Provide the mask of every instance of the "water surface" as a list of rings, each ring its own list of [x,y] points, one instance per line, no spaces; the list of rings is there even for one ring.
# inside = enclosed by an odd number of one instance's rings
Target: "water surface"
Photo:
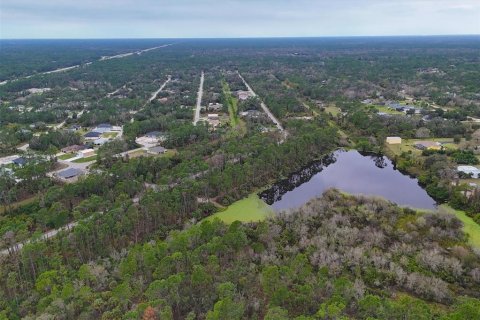
[[[406,206],[421,209],[436,209],[436,203],[418,183],[416,179],[403,174],[395,168],[393,163],[387,157],[372,155],[363,155],[354,150],[348,151],[339,150],[293,174],[287,179],[279,182],[260,194],[261,198],[273,207],[274,211],[280,211],[300,207],[309,200],[320,195],[329,188],[336,188],[351,194],[379,196],[391,201],[401,206]]]

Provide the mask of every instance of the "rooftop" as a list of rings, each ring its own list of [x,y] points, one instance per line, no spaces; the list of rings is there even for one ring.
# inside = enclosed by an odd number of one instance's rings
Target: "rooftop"
[[[74,168],[71,168],[67,169],[56,174],[60,177],[66,179],[72,178],[80,175],[83,174],[83,171],[79,169]]]
[[[101,133],[99,132],[91,131],[84,135],[84,137],[91,138],[96,138],[101,136]]]

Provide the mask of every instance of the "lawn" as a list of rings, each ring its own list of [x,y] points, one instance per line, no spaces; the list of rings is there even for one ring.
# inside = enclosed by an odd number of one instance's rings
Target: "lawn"
[[[324,111],[327,113],[331,113],[333,116],[337,116],[341,111],[341,109],[335,106],[328,106],[327,108],[326,106]]]
[[[95,155],[90,157],[85,158],[81,158],[73,161],[71,162],[78,163],[84,163],[92,161],[95,161],[97,158],[97,156]]]
[[[225,80],[222,80],[222,85],[223,93],[226,99],[228,106],[230,121],[232,127],[236,127],[237,126],[239,121],[238,114],[238,100],[232,96],[230,88],[228,84]]]
[[[116,132],[106,132],[108,133],[103,133],[102,136],[104,138],[114,138],[119,134]]]
[[[447,212],[455,215],[458,219],[462,221],[464,225],[463,229],[465,233],[469,235],[469,243],[475,247],[480,248],[480,225],[476,223],[473,219],[467,216],[465,212],[458,210],[456,210],[447,205],[439,206]]]
[[[71,153],[67,153],[65,154],[64,154],[60,156],[58,156],[58,159],[62,160],[66,160],[74,157],[76,155]]]
[[[403,152],[407,152],[411,151],[414,155],[421,155],[422,151],[415,148],[414,144],[419,141],[432,141],[441,142],[443,146],[447,149],[457,149],[458,145],[453,142],[453,138],[426,138],[424,139],[402,139],[402,143],[399,145],[392,145],[386,144],[386,147],[392,151],[395,155],[399,155]]]
[[[221,219],[224,223],[231,223],[235,221],[248,222],[260,221],[263,220],[270,215],[273,215],[274,213],[273,209],[259,198],[256,194],[251,194],[246,198],[238,201],[229,206],[226,210],[216,213],[206,219],[211,220],[217,218]]]
[[[379,112],[394,115],[406,115],[404,114],[406,113],[394,110],[393,110],[385,106],[379,106],[375,105],[371,107],[373,107],[379,111]]]

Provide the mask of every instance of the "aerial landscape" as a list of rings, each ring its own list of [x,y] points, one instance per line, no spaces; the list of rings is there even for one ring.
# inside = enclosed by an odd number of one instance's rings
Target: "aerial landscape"
[[[377,9],[386,13],[375,22],[351,0],[346,1],[362,18],[328,33],[313,11],[323,9],[334,17],[340,9],[323,1],[299,1],[301,9],[281,0],[276,11],[282,20],[300,23],[284,30],[267,5],[271,0],[250,4],[258,10],[238,13],[238,18],[222,18],[230,8],[220,1],[198,1],[215,6],[219,21],[193,28],[185,19],[209,14],[192,2],[191,9],[160,1],[169,14],[186,14],[186,18],[166,17],[150,0],[124,1],[135,13],[116,8],[102,23],[89,10],[104,12],[107,1],[76,3],[71,8],[55,0],[41,9],[29,0],[1,3],[0,60],[0,319],[269,319],[480,319],[480,21],[480,5],[474,1],[426,1],[418,10],[405,12],[406,17],[431,11],[432,16],[412,29],[392,29],[387,7]],[[438,25],[436,30],[421,27],[449,12],[457,25]],[[176,31],[153,31],[147,19],[166,19]],[[75,24],[50,19],[69,9],[68,17],[77,17]],[[18,17],[29,16],[42,27],[18,24]],[[393,0],[413,10],[419,1]],[[118,27],[119,20],[131,23],[132,29]],[[373,10],[380,0],[363,1]],[[257,21],[258,16],[271,22],[270,28]],[[294,17],[305,14],[308,27]],[[401,5],[390,9],[402,16]],[[237,0],[229,4],[235,9],[241,8]],[[93,27],[77,28],[85,21]],[[254,29],[264,25],[261,34]]]

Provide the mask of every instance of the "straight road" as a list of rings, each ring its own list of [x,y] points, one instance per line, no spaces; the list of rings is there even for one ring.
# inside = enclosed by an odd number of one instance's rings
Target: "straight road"
[[[286,132],[285,130],[278,119],[274,116],[262,100],[260,98],[261,103],[261,107],[262,109],[282,133]],[[247,89],[254,97],[258,97],[258,96],[249,85],[239,72],[238,73],[238,74],[241,79],[247,88]]]
[[[56,73],[69,71],[83,66],[87,66],[92,64],[92,62],[87,62],[87,63],[75,65],[67,67],[60,68],[49,71],[39,73],[26,76],[13,79],[7,80],[0,82],[0,86],[4,85],[8,83],[23,79],[27,79],[37,75],[46,75]],[[130,56],[135,54],[139,55],[146,52],[153,50],[167,47],[173,45],[173,43],[164,45],[150,48],[149,48],[132,52],[110,56],[104,56],[95,61],[102,61],[106,60],[122,58]]]
[[[197,98],[196,107],[195,111],[193,124],[196,126],[200,118],[201,105],[203,93],[204,77],[204,73],[202,70],[200,81],[199,89],[197,94]]]
[[[167,79],[161,86],[158,90],[153,93],[152,94],[148,101],[144,106],[148,103],[150,103],[154,100],[155,100],[157,96],[171,80],[171,75],[169,75],[168,74]]]

